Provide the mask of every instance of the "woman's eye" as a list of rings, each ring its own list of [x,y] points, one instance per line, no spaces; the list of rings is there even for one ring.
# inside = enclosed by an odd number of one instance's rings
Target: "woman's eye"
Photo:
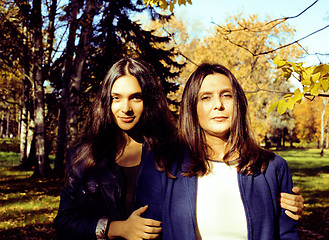
[[[133,99],[131,100],[136,101],[142,101],[142,97],[140,96],[135,96],[131,98]]]
[[[112,101],[116,101],[120,99],[119,98],[118,96],[112,96],[111,99],[112,97]]]
[[[228,98],[232,98],[233,96],[233,95],[229,93],[226,93],[222,95],[223,97]]]
[[[202,96],[200,99],[203,101],[209,100],[210,98],[210,96]]]

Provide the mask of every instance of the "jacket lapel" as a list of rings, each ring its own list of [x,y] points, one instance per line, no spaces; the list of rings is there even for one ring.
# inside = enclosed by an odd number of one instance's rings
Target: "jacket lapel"
[[[196,206],[197,186],[197,177],[195,176],[191,176],[193,177],[183,177],[184,187],[187,198],[187,200],[189,207],[191,215],[193,228],[193,234],[195,234],[196,226]],[[182,169],[184,170],[182,171],[186,170],[186,166],[188,165],[189,161],[189,156],[187,152],[188,151],[185,151]]]

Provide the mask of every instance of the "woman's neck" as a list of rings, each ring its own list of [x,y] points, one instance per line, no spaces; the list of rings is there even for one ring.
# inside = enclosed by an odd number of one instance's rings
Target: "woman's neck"
[[[142,150],[142,143],[127,135],[126,136],[126,145],[123,150],[121,154],[117,156],[116,161],[119,166],[127,167],[131,167],[139,165],[141,160]]]
[[[228,142],[226,138],[224,139],[214,136],[208,135],[207,137],[206,135],[206,140],[208,147],[207,154],[208,152],[208,158],[212,160],[219,161],[223,161],[223,159],[225,155],[228,151],[229,147],[230,147]],[[226,159],[229,161],[239,157],[238,154],[234,154],[230,159]]]

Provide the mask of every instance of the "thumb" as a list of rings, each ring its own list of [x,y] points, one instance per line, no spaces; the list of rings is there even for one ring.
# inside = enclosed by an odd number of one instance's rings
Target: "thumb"
[[[139,216],[144,213],[147,209],[148,207],[148,205],[145,205],[145,206],[138,208],[140,209],[135,210],[135,214],[137,214]]]
[[[299,187],[293,187],[292,190],[295,194],[300,194],[300,191]]]

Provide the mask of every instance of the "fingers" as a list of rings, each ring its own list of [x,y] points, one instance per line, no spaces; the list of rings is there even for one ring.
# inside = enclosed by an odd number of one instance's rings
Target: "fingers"
[[[285,214],[286,214],[291,218],[295,220],[299,220],[301,217],[301,215],[294,214],[287,210],[286,209]]]
[[[298,214],[300,212],[300,208],[296,206],[292,205],[294,204],[294,202],[286,203],[282,201],[281,200],[280,206],[285,209]]]
[[[291,190],[296,194],[281,193],[280,196],[280,206],[285,209],[286,209],[285,213],[291,218],[295,220],[299,220],[302,216],[304,205],[304,199],[300,194],[300,189],[297,187],[295,187]],[[294,195],[297,194],[299,195]]]
[[[154,227],[146,226],[144,229],[144,234],[143,239],[154,239],[158,237],[162,230],[162,228],[160,227]]]
[[[304,202],[304,200],[302,196],[300,195],[291,194],[287,193],[280,193],[280,197],[284,199],[291,200],[297,202]]]
[[[145,233],[154,234],[160,233],[162,230],[162,228],[160,227],[149,226],[145,226],[144,231]]]
[[[153,234],[145,233],[143,237],[143,239],[154,239],[160,236],[158,235],[160,234]]]
[[[150,219],[148,219],[144,218],[143,220],[143,224],[147,226],[155,227],[159,227],[161,226],[161,222],[156,220]]]

